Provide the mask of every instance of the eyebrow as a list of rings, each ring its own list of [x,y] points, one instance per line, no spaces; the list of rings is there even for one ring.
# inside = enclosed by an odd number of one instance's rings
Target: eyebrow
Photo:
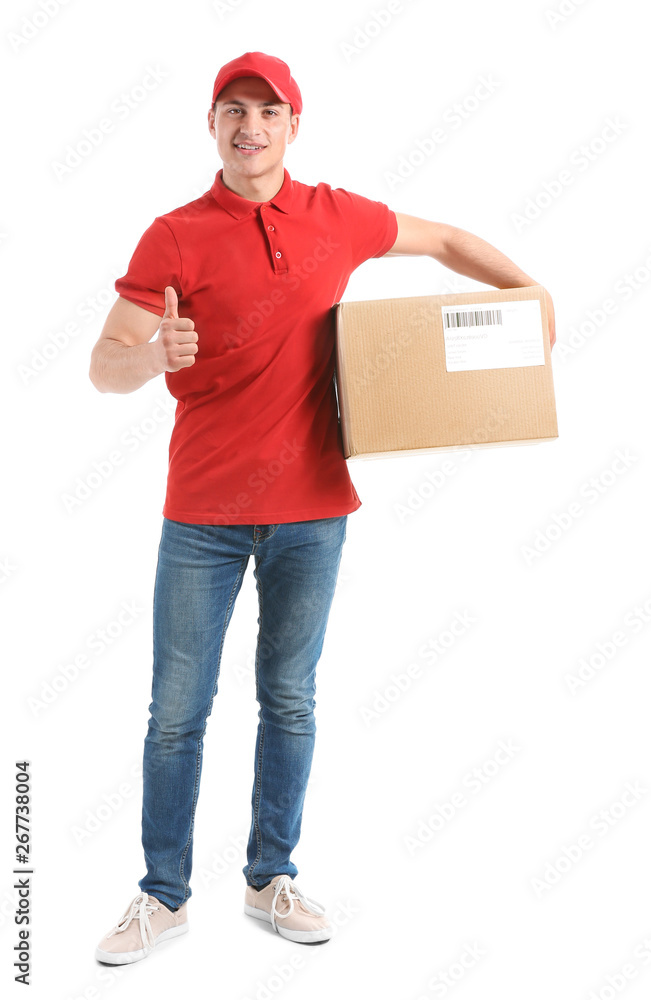
[[[257,106],[282,106],[283,102],[275,100],[277,101],[271,101],[259,102]],[[234,104],[244,106],[244,102],[237,100],[233,99],[231,100],[227,100],[222,103],[226,104]]]

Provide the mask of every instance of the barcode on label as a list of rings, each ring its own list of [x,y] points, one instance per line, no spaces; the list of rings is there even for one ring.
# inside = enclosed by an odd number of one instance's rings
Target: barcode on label
[[[452,312],[447,312],[443,314],[443,324],[446,329],[453,328],[492,325],[502,325],[502,310],[476,310],[474,311]]]

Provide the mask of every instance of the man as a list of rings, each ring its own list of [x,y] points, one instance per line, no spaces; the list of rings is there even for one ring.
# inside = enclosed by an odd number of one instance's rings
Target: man
[[[250,833],[247,848],[245,911],[293,942],[327,941],[333,932],[322,905],[304,895],[295,882],[298,871],[290,855],[298,842],[315,738],[315,680],[346,533],[347,515],[361,506],[344,458],[333,380],[335,353],[332,313],[354,269],[370,257],[425,254],[478,281],[502,287],[537,284],[495,248],[461,229],[393,212],[384,204],[323,183],[313,187],[292,180],[283,163],[286,147],[296,139],[302,107],[301,93],[284,61],[253,51],[224,65],[215,80],[208,125],[223,165],[205,195],[155,220],[138,243],[91,359],[90,378],[100,392],[130,393],[161,372],[177,401],[154,594],[154,660],[150,717],[144,746],[142,838],[147,870],[129,907],[96,949],[97,960],[120,965],[144,959],[158,943],[187,931],[194,821],[202,764],[203,738],[217,688],[224,637],[250,556],[254,556],[260,614],[255,670],[259,706]],[[554,342],[552,303],[549,297],[550,339]]]

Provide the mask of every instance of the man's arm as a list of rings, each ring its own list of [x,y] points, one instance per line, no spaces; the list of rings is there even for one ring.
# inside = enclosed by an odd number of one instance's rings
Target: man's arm
[[[129,393],[137,389],[150,379],[166,371],[176,371],[194,364],[198,338],[192,320],[178,318],[178,299],[173,286],[165,288],[165,312],[162,318],[122,297],[118,298],[108,314],[104,327],[91,355],[89,377],[95,387],[101,392]],[[153,342],[152,338],[158,329],[160,334]]]
[[[431,221],[395,212],[398,223],[397,239],[386,257],[408,255],[426,255],[432,257],[450,269],[479,282],[493,285],[498,288],[509,288],[540,284],[524,272],[511,260],[489,243],[467,231],[442,223]],[[551,297],[545,288],[545,296],[549,321],[550,346],[555,344],[555,315]]]

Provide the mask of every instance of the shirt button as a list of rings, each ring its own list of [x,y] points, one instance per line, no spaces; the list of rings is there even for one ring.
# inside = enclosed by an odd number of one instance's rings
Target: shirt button
[[[282,253],[279,251],[278,250],[275,254],[276,258],[280,258],[282,257]]]
[[[269,231],[274,231],[275,229],[276,228],[272,225],[270,225],[267,227]]]

